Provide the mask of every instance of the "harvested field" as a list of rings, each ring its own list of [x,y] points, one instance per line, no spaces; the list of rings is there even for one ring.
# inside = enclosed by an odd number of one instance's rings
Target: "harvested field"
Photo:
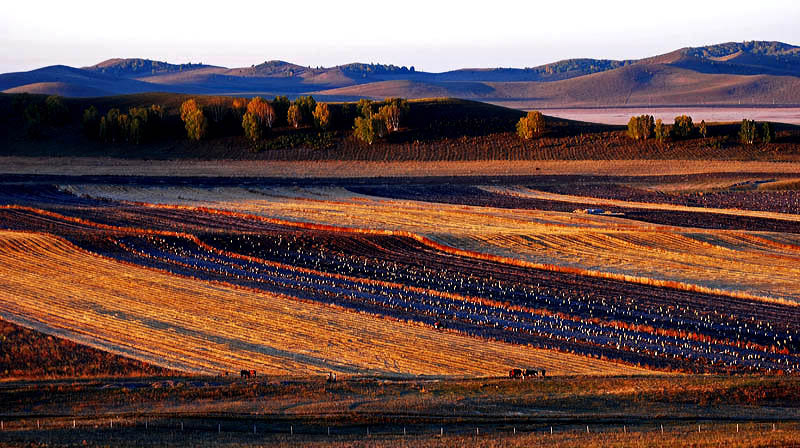
[[[252,368],[271,375],[298,372],[326,372],[413,375],[490,375],[520,364],[545,367],[552,374],[602,373],[607,374],[642,373],[647,371],[603,361],[480,339],[298,300],[279,295],[241,289],[210,282],[193,280],[115,261],[88,253],[61,239],[28,233],[2,232],[0,236],[0,287],[4,292],[1,305],[3,318],[49,333],[64,336],[81,343],[180,370],[216,374],[228,370]]]
[[[337,187],[216,188],[212,189],[179,187],[153,188],[122,186],[83,185],[66,188],[79,195],[125,201],[223,209],[291,221],[366,229],[412,232],[454,248],[506,257],[545,266],[561,266],[616,275],[696,285],[710,291],[723,291],[770,299],[797,301],[797,252],[789,246],[781,249],[763,238],[764,231],[800,232],[800,216],[729,210],[719,214],[697,208],[686,210],[666,205],[666,210],[624,207],[624,216],[589,215],[572,213],[574,209],[597,206],[588,198],[586,203],[576,203],[580,198],[566,197],[561,202],[541,192],[542,198],[520,198],[505,194],[484,193],[476,203],[486,205],[497,199],[504,208],[437,203],[433,206],[424,199],[442,200],[441,186],[358,187],[349,190],[388,196],[415,197],[424,201],[390,199],[356,193]],[[471,193],[486,191],[471,187],[452,186],[447,201],[456,203],[458,192],[469,202]],[[747,245],[713,244],[718,240],[731,237],[751,240]],[[709,230],[682,226],[688,223],[713,228]],[[657,221],[651,224],[639,221]]]
[[[359,315],[368,320],[394,322],[479,343],[490,341],[503,347],[534,347],[555,353],[581,355],[584,362],[611,360],[625,365],[686,372],[755,371],[795,372],[799,365],[797,340],[800,307],[796,306],[797,253],[794,234],[702,229],[649,224],[620,217],[522,208],[474,206],[382,198],[338,186],[279,186],[207,187],[83,184],[57,188],[42,186],[8,187],[0,198],[7,205],[0,209],[0,226],[17,231],[52,234],[70,241],[74,248],[101,255],[105,261],[157,271],[176,281],[221,285]],[[350,356],[359,367],[341,366],[341,371],[381,373],[424,372],[407,366],[367,361],[366,345]],[[212,325],[202,318],[194,327],[182,320],[155,325],[181,333]],[[173,305],[154,302],[145,307],[158,309],[159,315],[176,315]],[[217,353],[220,358],[204,368],[213,370],[234,362]],[[223,326],[225,340],[233,339],[236,333]],[[258,325],[248,320],[241,333]],[[277,359],[259,361],[276,368]],[[483,371],[502,368],[500,361]],[[473,187],[458,191],[487,192]],[[214,339],[214,352],[223,350]],[[292,324],[303,326],[300,316]],[[120,303],[119,310],[133,305]],[[509,197],[493,193],[489,197]]]
[[[66,339],[55,337],[36,331],[0,319],[0,376],[5,380],[13,379],[85,378],[120,376],[134,377],[139,376],[172,376],[183,373],[177,371],[166,369],[82,345]]]

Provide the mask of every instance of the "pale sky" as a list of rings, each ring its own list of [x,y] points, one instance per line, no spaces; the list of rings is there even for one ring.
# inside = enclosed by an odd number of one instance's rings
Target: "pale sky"
[[[574,57],[637,59],[684,47],[743,40],[774,40],[800,45],[800,2],[788,0],[737,1],[672,0],[662,1],[499,0],[439,2],[432,0],[357,1],[337,0],[181,1],[5,0],[0,17],[0,73],[25,70],[56,64],[82,67],[115,57],[139,57],[176,63],[197,62],[230,67],[247,66],[275,58],[310,66],[330,66],[353,62],[390,63],[435,72],[467,67],[529,67]]]

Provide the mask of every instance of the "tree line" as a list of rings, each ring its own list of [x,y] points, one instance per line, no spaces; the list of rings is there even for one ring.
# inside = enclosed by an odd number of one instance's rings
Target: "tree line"
[[[701,120],[700,124],[696,126],[690,116],[682,115],[675,117],[672,125],[665,125],[661,119],[656,119],[651,115],[631,116],[627,126],[627,135],[634,140],[646,140],[653,138],[661,143],[667,136],[675,140],[685,139],[699,136],[705,139],[708,135],[708,129],[705,121]],[[752,120],[744,119],[741,124],[738,134],[739,141],[743,144],[751,145],[758,142],[769,143],[775,140],[775,131],[769,122],[758,123]]]
[[[39,138],[47,127],[58,128],[70,122],[70,112],[62,97],[55,95],[48,96],[42,100],[42,98],[25,93],[15,96],[12,103],[12,107],[16,114],[23,118],[25,134],[32,138]]]
[[[356,104],[340,104],[337,110],[327,103],[319,103],[311,96],[301,96],[291,103],[286,96],[277,96],[272,102],[256,96],[248,101],[242,98],[233,98],[231,107],[234,115],[241,118],[241,126],[245,137],[252,142],[256,143],[266,138],[274,127],[287,126],[294,129],[308,127],[321,131],[327,131],[333,125],[334,121],[345,122],[352,120],[352,127],[355,137],[364,142],[371,145],[374,141],[400,129],[401,121],[409,111],[408,101],[400,98],[389,98],[382,102],[378,102],[362,99]],[[184,123],[188,138],[192,140],[201,140],[207,136],[208,120],[204,111],[193,98],[181,104],[181,118]],[[335,110],[342,116],[337,118]]]

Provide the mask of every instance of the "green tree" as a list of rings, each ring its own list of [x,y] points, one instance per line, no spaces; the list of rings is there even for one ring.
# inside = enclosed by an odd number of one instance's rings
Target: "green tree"
[[[69,110],[63,101],[62,97],[55,95],[51,95],[46,98],[45,103],[45,110],[47,121],[50,124],[56,126],[60,126],[69,122]]]
[[[384,120],[375,115],[371,115],[368,117],[356,117],[354,125],[354,135],[359,139],[371,145],[376,139],[384,137],[386,134],[386,126]]]
[[[34,138],[41,136],[43,129],[43,114],[42,109],[39,104],[31,103],[25,107],[23,115],[25,120],[25,131],[28,136]]]
[[[362,117],[360,116],[355,118],[354,125],[354,135],[359,139],[365,142],[371,146],[375,139],[375,131],[373,125],[373,121],[371,117]]]
[[[84,111],[82,118],[82,122],[84,133],[88,139],[93,139],[98,138],[99,134],[100,122],[100,117],[98,111],[92,104],[89,108]]]
[[[296,99],[294,103],[298,108],[301,114],[301,123],[313,123],[313,113],[316,108],[316,103],[315,99],[311,96],[301,96]]]
[[[674,123],[671,132],[672,137],[677,139],[688,138],[693,134],[695,129],[691,117],[686,115],[681,115],[676,117],[675,118]]]
[[[744,144],[751,145],[755,143],[757,136],[757,130],[755,121],[746,119],[743,119],[740,127],[739,136],[740,142]]]
[[[136,144],[142,143],[146,141],[152,141],[156,139],[160,136],[163,117],[163,110],[162,106],[152,105],[149,107],[134,107],[130,108],[127,115],[130,117],[130,121],[125,139],[129,142]]]
[[[117,125],[117,129],[119,141],[130,141],[131,117],[127,114],[119,114],[118,119]]]
[[[655,121],[654,128],[654,135],[657,141],[662,143],[667,134],[667,130],[660,118]]]
[[[181,118],[184,123],[187,133],[187,137],[191,140],[201,140],[207,135],[208,129],[208,122],[202,110],[194,99],[190,99],[181,104],[180,113]]]
[[[313,115],[315,126],[321,129],[326,129],[330,126],[331,120],[331,113],[329,108],[326,103],[317,103]]]
[[[111,108],[101,120],[100,119],[99,134],[100,140],[106,143],[115,143],[119,141],[121,136],[119,127],[120,111],[118,108]]]
[[[706,138],[708,133],[706,122],[703,120],[701,120],[701,122],[699,126],[699,132],[702,137],[702,138]]]
[[[272,106],[275,112],[276,119],[275,126],[288,126],[287,116],[288,118],[288,110],[291,104],[287,96],[276,96],[272,102]]]
[[[775,133],[773,128],[769,122],[763,122],[761,132],[761,138],[764,143],[769,143],[775,140]]]
[[[147,137],[147,122],[143,120],[141,116],[133,116],[130,121],[128,132],[128,141],[137,145],[143,142]]]
[[[243,117],[242,122],[242,127],[243,127],[245,136],[251,141],[255,142],[263,138],[264,134],[263,127],[259,122],[258,118],[254,114],[250,112],[246,112]]]
[[[363,98],[358,101],[356,106],[360,116],[365,118],[372,116],[373,112],[373,102],[368,99]]]

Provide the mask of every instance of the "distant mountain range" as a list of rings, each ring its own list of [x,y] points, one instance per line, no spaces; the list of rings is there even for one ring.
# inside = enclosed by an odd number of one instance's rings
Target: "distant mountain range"
[[[310,94],[327,101],[351,100],[363,97],[379,99],[392,96],[410,98],[433,97],[453,97],[477,100],[525,108],[536,107],[574,107],[672,105],[800,104],[800,47],[778,42],[753,41],[687,48],[640,60],[570,59],[530,68],[475,68],[436,73],[417,71],[412,67],[356,63],[327,68],[302,66],[282,61],[269,61],[249,67],[229,68],[200,64],[174,64],[144,59],[111,59],[89,67],[50,66],[26,72],[0,74],[0,91],[10,93],[27,92],[79,97],[103,96],[157,91],[181,93],[261,96]]]

